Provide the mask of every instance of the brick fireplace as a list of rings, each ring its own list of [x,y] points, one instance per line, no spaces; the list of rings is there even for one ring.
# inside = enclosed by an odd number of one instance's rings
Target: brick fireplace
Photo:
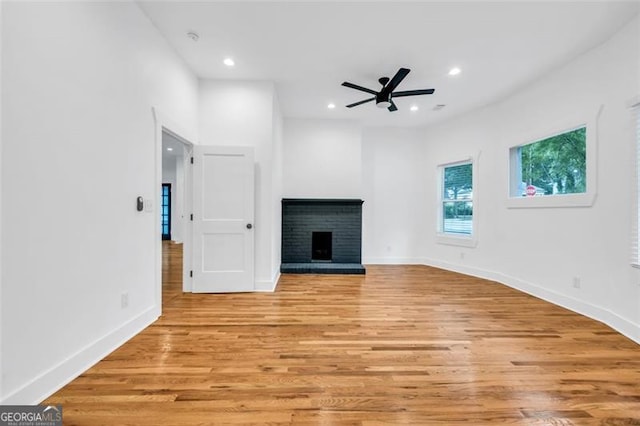
[[[361,262],[362,220],[362,200],[356,199],[282,199],[282,257],[281,272],[288,273],[362,274],[366,272]]]

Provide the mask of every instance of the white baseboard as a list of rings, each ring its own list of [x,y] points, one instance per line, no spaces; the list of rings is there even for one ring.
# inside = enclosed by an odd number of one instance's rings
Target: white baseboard
[[[381,265],[406,265],[415,264],[419,265],[424,264],[424,259],[420,258],[391,257],[372,257],[363,259],[363,265]]]
[[[0,405],[25,405],[38,404],[74,379],[154,322],[158,317],[158,310],[154,305],[113,331],[86,346],[15,391],[5,397],[0,401]]]
[[[280,272],[278,271],[272,280],[256,280],[254,286],[254,292],[275,292],[280,276]]]
[[[254,280],[254,288],[253,292],[275,292],[276,287],[280,276],[279,272],[274,280]],[[192,292],[191,286],[183,286],[183,292],[188,293]]]
[[[584,301],[579,300],[563,294],[558,293],[540,286],[499,272],[464,266],[437,260],[429,259],[422,259],[422,264],[494,281],[565,308],[603,323],[624,335],[640,345],[640,325],[622,317],[609,310]]]

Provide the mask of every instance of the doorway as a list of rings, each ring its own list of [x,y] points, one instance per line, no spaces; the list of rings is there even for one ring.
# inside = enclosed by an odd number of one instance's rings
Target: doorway
[[[167,128],[162,127],[161,134],[161,175],[159,181],[159,207],[157,213],[160,225],[159,230],[161,242],[160,248],[161,282],[160,286],[161,292],[162,305],[166,306],[174,297],[188,290],[186,281],[189,268],[184,265],[190,265],[190,234],[191,230],[189,218],[191,197],[190,183],[191,179],[188,165],[193,148],[190,143]]]

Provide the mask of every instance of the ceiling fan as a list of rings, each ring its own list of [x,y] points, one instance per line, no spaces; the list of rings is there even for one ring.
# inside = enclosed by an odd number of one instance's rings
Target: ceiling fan
[[[373,97],[347,105],[345,106],[350,108],[375,100],[378,108],[386,108],[390,111],[396,111],[397,107],[391,98],[411,96],[433,94],[435,90],[431,89],[401,91],[393,92],[396,88],[407,75],[411,69],[404,68],[400,68],[393,78],[381,77],[378,81],[383,87],[379,92],[348,82],[343,82],[342,86],[362,91],[374,95]]]

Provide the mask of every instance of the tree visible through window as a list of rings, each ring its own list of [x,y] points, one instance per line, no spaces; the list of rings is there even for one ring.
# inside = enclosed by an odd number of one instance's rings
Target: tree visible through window
[[[473,231],[473,168],[471,163],[465,163],[443,167],[443,185],[441,198],[442,200],[442,215],[441,232],[456,234],[471,235]]]
[[[516,167],[514,176],[518,185],[512,186],[511,196],[541,196],[563,194],[586,193],[586,126],[580,128],[566,132],[519,147],[514,148],[516,156],[512,158],[512,167]]]

